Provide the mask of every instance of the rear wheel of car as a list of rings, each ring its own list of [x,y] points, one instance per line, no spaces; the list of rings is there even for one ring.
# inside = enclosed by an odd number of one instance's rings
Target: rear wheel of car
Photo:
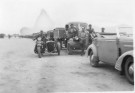
[[[70,44],[67,44],[67,51],[70,56],[72,54],[72,50]]]
[[[93,51],[91,51],[90,54],[89,58],[90,60],[90,65],[94,67],[97,67],[99,63],[98,59],[95,57]]]
[[[134,84],[134,66],[133,59],[134,58],[130,57],[128,58],[127,59],[124,67],[125,75],[126,77],[129,82],[129,83]]]

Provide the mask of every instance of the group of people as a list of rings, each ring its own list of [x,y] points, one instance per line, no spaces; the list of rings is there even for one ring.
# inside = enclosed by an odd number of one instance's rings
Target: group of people
[[[92,34],[95,33],[94,29],[93,29],[91,24],[89,24],[89,28],[88,29],[84,27],[81,27],[78,29],[73,26],[73,24],[71,24],[69,29],[67,30],[68,32],[68,39],[71,38],[78,36],[79,37],[79,41],[81,45],[82,50],[81,55],[85,54],[84,53],[85,48],[89,47],[87,46],[90,45],[92,42]],[[77,32],[77,30],[78,30],[78,31]]]
[[[82,27],[78,29],[75,27],[73,26],[75,25],[71,24],[69,29],[66,29],[67,33],[68,32],[67,37],[68,41],[69,39],[77,36],[79,37],[79,41],[81,45],[82,50],[81,55],[85,54],[84,53],[85,48],[89,47],[87,46],[90,45],[92,43],[92,39],[91,34],[94,33],[95,33],[93,28],[92,27],[91,23],[90,25],[89,23],[89,28],[88,29],[84,27]],[[36,38],[41,37],[43,42],[44,42],[44,46],[43,44],[44,50],[45,48],[46,37],[43,33],[43,31],[40,31],[40,34],[35,37],[34,39],[38,39]]]

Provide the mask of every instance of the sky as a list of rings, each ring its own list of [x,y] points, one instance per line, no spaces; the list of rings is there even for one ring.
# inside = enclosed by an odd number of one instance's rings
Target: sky
[[[49,17],[50,17],[51,21],[54,23],[55,27],[64,27],[65,24],[72,21],[78,21],[87,22],[88,24],[92,24],[92,25],[101,27],[118,25],[122,24],[133,25],[133,0],[0,0],[0,33],[12,34],[16,33],[20,33],[20,29],[24,27],[26,27],[33,28],[34,24],[35,24],[36,20],[40,13],[42,9],[44,9]]]

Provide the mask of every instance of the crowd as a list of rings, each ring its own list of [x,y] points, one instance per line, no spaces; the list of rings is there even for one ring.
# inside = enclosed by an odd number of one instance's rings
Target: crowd
[[[78,41],[80,43],[81,49],[82,50],[81,55],[85,54],[84,53],[85,48],[87,48],[89,44],[90,45],[92,42],[92,34],[95,33],[94,29],[93,29],[91,24],[88,25],[88,30],[87,28],[82,26],[83,27],[76,27],[72,24],[70,24],[70,28],[68,25],[66,28],[67,41],[66,44],[70,38],[73,38],[74,41],[74,38],[79,38]],[[43,33],[43,31],[40,31],[40,34],[35,37],[34,39],[38,39],[36,38],[41,37],[43,42],[44,42],[44,46],[43,44],[44,50],[45,48],[46,37]]]
[[[79,40],[78,41],[80,42],[82,50],[81,55],[85,54],[84,53],[84,49],[88,47],[88,45],[92,43],[92,34],[95,33],[94,29],[93,29],[91,24],[89,24],[89,28],[88,29],[84,27],[79,27],[77,30],[77,28],[72,25],[74,24],[71,24],[69,29],[66,29],[68,33],[67,36],[68,39],[78,36],[76,37],[79,37]],[[80,31],[77,31],[78,30]]]

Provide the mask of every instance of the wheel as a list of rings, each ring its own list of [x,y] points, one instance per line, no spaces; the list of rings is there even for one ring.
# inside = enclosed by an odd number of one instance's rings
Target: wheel
[[[90,54],[89,58],[90,60],[90,65],[94,67],[97,67],[99,63],[98,59],[94,56],[93,51],[91,51]]]
[[[70,56],[72,54],[72,50],[70,44],[67,44],[67,51]]]
[[[34,53],[38,54],[37,53],[37,46],[35,44]]]
[[[41,52],[41,48],[39,47],[37,47],[38,56],[40,59],[42,55]]]
[[[134,66],[133,59],[134,58],[130,57],[128,58],[127,59],[124,67],[125,75],[126,77],[129,82],[129,83],[134,84]]]
[[[57,44],[57,49],[58,55],[60,55],[60,51],[61,49],[59,41]]]

